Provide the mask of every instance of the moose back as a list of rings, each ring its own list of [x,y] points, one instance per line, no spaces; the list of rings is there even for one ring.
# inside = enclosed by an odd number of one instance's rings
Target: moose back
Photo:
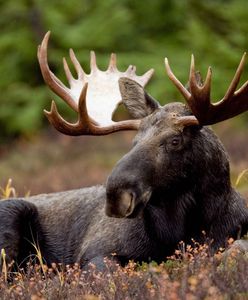
[[[202,243],[207,237],[213,251],[224,245],[229,237],[237,238],[248,231],[248,209],[244,199],[232,188],[230,181],[229,163],[225,149],[211,129],[206,126],[231,118],[248,110],[248,80],[240,89],[236,90],[244,66],[245,54],[242,58],[235,75],[223,99],[213,105],[210,100],[211,72],[210,67],[204,83],[195,68],[193,56],[191,63],[188,88],[184,87],[171,71],[167,58],[165,62],[166,70],[169,77],[185,98],[187,105],[175,102],[162,106],[144,91],[144,87],[152,75],[153,69],[141,76],[135,75],[135,66],[131,66],[123,73],[116,68],[116,56],[112,53],[108,70],[104,72],[97,68],[95,54],[91,53],[91,74],[85,74],[72,50],[69,55],[79,77],[73,78],[65,59],[64,68],[70,87],[66,87],[50,70],[47,61],[47,47],[50,33],[47,33],[38,50],[38,58],[44,79],[48,86],[78,113],[78,120],[75,124],[65,121],[59,114],[54,101],[50,112],[44,111],[48,118],[55,128],[64,134],[75,135],[103,135],[122,130],[138,130],[131,150],[117,164],[108,178],[106,185],[57,193],[39,195],[24,199],[12,199],[0,202],[0,249],[4,248],[9,260],[14,260],[18,263],[22,262],[35,252],[34,243],[38,245],[46,263],[59,262],[67,264],[79,262],[83,267],[90,262],[100,265],[105,257],[115,253],[115,259],[124,264],[131,259],[138,261],[162,260],[173,253],[180,241],[190,243],[192,238]],[[133,119],[119,122],[112,121],[112,116],[121,99]]]

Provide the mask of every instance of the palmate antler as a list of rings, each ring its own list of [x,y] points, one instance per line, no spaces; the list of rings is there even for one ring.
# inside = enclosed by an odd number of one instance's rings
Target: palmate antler
[[[192,54],[189,81],[189,87],[190,91],[188,91],[172,72],[167,58],[165,58],[165,65],[168,76],[184,97],[195,118],[191,116],[188,120],[188,123],[203,125],[211,125],[231,118],[248,110],[248,80],[236,91],[244,66],[246,55],[246,53],[244,53],[233,79],[223,99],[216,103],[211,103],[210,95],[212,71],[209,66],[206,78],[205,83],[200,84],[196,77],[194,58]],[[188,117],[184,117],[186,123]]]
[[[73,135],[103,135],[122,130],[137,130],[141,120],[129,120],[117,122],[112,122],[112,117],[114,112],[121,101],[118,80],[122,77],[126,77],[134,80],[144,87],[150,79],[153,74],[153,68],[140,77],[135,74],[136,68],[131,64],[125,72],[118,71],[116,64],[116,55],[111,53],[108,69],[104,72],[97,68],[95,52],[91,51],[91,70],[90,74],[85,74],[72,49],[70,49],[70,57],[78,76],[77,80],[73,77],[65,59],[63,59],[63,63],[65,72],[70,88],[66,87],[52,72],[49,67],[47,59],[47,49],[50,32],[45,35],[41,45],[38,48],[38,59],[43,77],[48,86],[74,110],[78,113],[79,117],[77,123],[73,124],[66,121],[62,118],[58,112],[54,100],[52,103],[50,112],[44,111],[49,120],[56,129],[64,134]]]
[[[129,66],[125,72],[118,71],[116,64],[116,55],[112,53],[108,69],[104,72],[97,68],[95,53],[91,51],[91,70],[90,74],[85,74],[72,49],[70,51],[70,57],[78,76],[76,80],[72,75],[65,59],[63,61],[65,73],[71,88],[66,87],[52,72],[49,68],[47,60],[47,49],[50,32],[45,35],[41,45],[38,49],[38,58],[44,79],[48,86],[59,96],[73,109],[79,114],[77,123],[73,124],[66,121],[60,116],[57,110],[55,102],[52,103],[50,112],[45,111],[46,116],[56,129],[65,134],[72,135],[103,135],[122,130],[137,130],[140,124],[140,120],[129,120],[117,122],[112,122],[112,117],[114,112],[121,100],[118,80],[123,76],[138,82],[143,88],[151,77],[153,73],[152,69],[141,76],[135,75],[135,66]],[[184,126],[193,125],[210,125],[231,118],[248,110],[248,81],[245,82],[241,88],[235,91],[239,82],[244,67],[246,52],[242,58],[238,67],[235,75],[223,99],[216,103],[211,103],[210,96],[212,71],[209,66],[205,82],[201,83],[195,71],[194,57],[192,55],[189,79],[189,90],[185,88],[172,72],[167,57],[165,61],[166,70],[169,77],[184,97],[193,114],[194,115],[177,118],[177,122]]]

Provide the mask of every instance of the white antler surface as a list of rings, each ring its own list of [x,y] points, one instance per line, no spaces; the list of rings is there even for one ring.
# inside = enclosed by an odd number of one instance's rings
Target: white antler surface
[[[66,87],[52,72],[49,68],[47,60],[47,46],[50,34],[49,31],[44,38],[38,52],[38,56],[43,76],[45,80],[52,90],[67,102],[74,110],[78,111],[78,104],[81,92],[86,83],[88,84],[86,99],[87,112],[91,119],[99,126],[108,126],[116,123],[112,121],[113,114],[117,107],[121,102],[121,93],[120,95],[118,80],[122,77],[127,77],[136,81],[144,87],[154,73],[153,69],[147,71],[144,75],[140,76],[136,75],[136,70],[135,66],[130,65],[126,71],[122,72],[117,69],[116,62],[116,54],[111,54],[109,65],[106,71],[99,70],[97,66],[95,53],[92,50],[90,58],[90,63],[91,71],[89,75],[85,73],[75,55],[72,49],[70,49],[70,58],[77,72],[77,78],[73,77],[65,59],[63,59],[65,72],[70,86],[70,88]]]
[[[119,71],[116,66],[116,55],[114,54],[111,55],[109,67],[106,71],[102,71],[98,69],[96,62],[96,57],[94,52],[92,50],[91,55],[91,70],[90,74],[79,73],[79,79],[75,79],[70,76],[71,91],[73,99],[77,102],[79,98],[82,89],[85,83],[88,83],[87,98],[86,103],[89,116],[101,126],[107,126],[113,124],[112,118],[113,114],[117,107],[121,102],[121,93],[120,95],[118,80],[122,77],[127,77],[132,79],[144,86],[148,81],[152,75],[153,70],[149,71],[142,76],[137,76],[135,73],[135,67],[131,66],[124,72]],[[75,57],[74,55],[73,61]]]

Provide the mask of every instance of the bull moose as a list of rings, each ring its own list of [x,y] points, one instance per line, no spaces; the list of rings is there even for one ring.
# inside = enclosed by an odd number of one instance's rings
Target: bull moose
[[[211,243],[213,251],[224,245],[229,237],[238,238],[248,231],[248,209],[244,199],[233,189],[230,182],[229,161],[223,145],[208,126],[233,117],[248,110],[248,81],[236,90],[244,66],[245,58],[244,54],[233,79],[223,99],[213,105],[210,100],[211,72],[210,66],[204,83],[199,73],[195,71],[194,57],[192,56],[188,86],[187,88],[175,77],[166,58],[165,65],[168,76],[186,100],[187,105],[176,102],[162,106],[144,91],[144,87],[151,77],[154,70],[150,70],[140,77],[136,75],[134,66],[130,66],[124,73],[117,70],[115,53],[111,55],[109,66],[105,73],[97,68],[95,53],[91,51],[91,71],[89,75],[84,72],[73,51],[70,49],[70,57],[78,76],[76,80],[72,75],[64,58],[64,68],[70,87],[66,87],[50,70],[47,59],[47,50],[50,33],[48,31],[38,49],[38,58],[45,83],[74,110],[78,113],[78,120],[75,124],[67,122],[60,115],[53,101],[50,111],[45,113],[52,125],[59,131],[65,134],[74,136],[85,135],[104,135],[123,130],[138,130],[132,149],[115,166],[105,185],[55,193],[34,196],[27,199],[13,199],[0,202],[0,249],[4,248],[9,260],[15,260],[18,264],[34,252],[33,243],[38,243],[46,263],[59,262],[66,264],[78,262],[84,267],[90,262],[100,265],[103,257],[109,257],[115,252],[115,259],[123,265],[131,259],[137,261],[162,260],[173,253],[180,241],[190,243],[192,238],[202,242],[204,230]],[[117,122],[112,122],[112,115],[121,100],[133,119]]]

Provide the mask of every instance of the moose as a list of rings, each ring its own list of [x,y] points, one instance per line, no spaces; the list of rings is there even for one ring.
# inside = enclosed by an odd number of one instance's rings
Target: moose
[[[64,68],[70,87],[65,86],[51,71],[48,64],[47,50],[50,33],[48,31],[38,49],[38,58],[42,74],[46,84],[74,110],[78,113],[78,121],[71,124],[61,117],[54,101],[50,110],[45,113],[51,124],[61,133],[73,136],[86,135],[105,135],[124,130],[138,130],[131,150],[116,164],[105,185],[96,186],[63,192],[38,195],[25,199],[12,199],[0,202],[0,249],[5,249],[9,261],[22,262],[35,252],[33,244],[37,242],[46,263],[59,262],[65,264],[79,263],[84,268],[90,263],[101,266],[104,257],[110,257],[115,252],[114,259],[124,266],[129,260],[142,261],[162,261],[174,252],[180,241],[191,243],[193,239],[200,242],[207,238],[212,252],[226,244],[228,238],[238,239],[248,232],[248,209],[245,201],[232,187],[230,181],[229,161],[223,145],[208,126],[236,116],[248,110],[248,80],[236,91],[244,66],[246,53],[243,55],[234,77],[223,99],[213,104],[210,97],[212,71],[209,66],[205,81],[195,69],[194,57],[192,56],[187,88],[177,79],[171,69],[167,57],[165,61],[165,68],[170,79],[185,99],[187,104],[173,102],[162,106],[145,91],[144,87],[154,73],[152,69],[141,76],[136,75],[135,67],[131,65],[124,73],[117,70],[116,55],[112,53],[108,69],[103,72],[97,68],[95,52],[91,52],[91,74],[85,74],[72,49],[69,55],[78,77],[74,78],[65,59],[63,60]],[[121,102],[133,118],[117,122],[112,121],[114,111]]]

